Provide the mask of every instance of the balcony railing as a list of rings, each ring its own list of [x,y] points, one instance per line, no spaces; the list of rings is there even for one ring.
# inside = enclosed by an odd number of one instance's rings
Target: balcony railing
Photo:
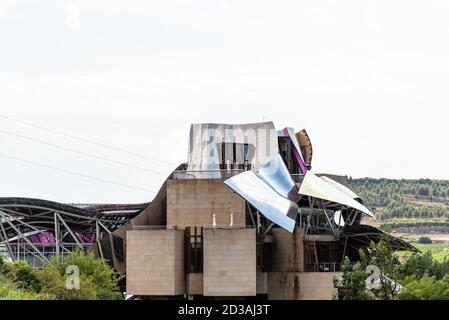
[[[245,171],[246,170],[240,169],[230,169],[228,170],[199,170],[195,171],[177,170],[173,172],[173,180],[185,180],[208,179],[228,179]],[[296,183],[302,183],[304,178],[304,174],[291,174],[292,180]]]
[[[8,257],[12,260],[20,260],[27,261],[32,267],[37,268],[41,268],[45,266],[45,264],[40,256],[40,254],[44,256],[48,259],[50,259],[57,256],[57,252],[56,244],[52,243],[33,243],[34,248],[26,243],[16,244],[18,243],[10,243],[8,247],[12,250],[12,258],[6,246],[2,247],[0,245],[0,254],[3,254]],[[67,255],[71,252],[79,249],[79,245],[76,243],[60,243],[59,255],[63,256]],[[87,243],[82,243],[83,251],[87,251],[93,244]],[[38,253],[36,249],[39,251]]]
[[[341,272],[341,264],[339,263],[306,263],[305,266],[305,272],[330,273]]]
[[[178,180],[185,180],[208,179],[228,179],[245,171],[244,170],[238,169],[232,169],[230,170],[204,170],[192,171],[178,170],[173,172],[173,179]]]

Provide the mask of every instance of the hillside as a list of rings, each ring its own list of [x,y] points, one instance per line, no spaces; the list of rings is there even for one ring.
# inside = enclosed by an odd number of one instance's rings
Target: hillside
[[[398,232],[407,233],[449,233],[449,180],[433,180],[427,179],[411,180],[375,179],[369,178],[355,179],[349,178],[350,187],[364,200],[365,205],[375,212],[376,220],[374,223],[380,224],[382,228]]]

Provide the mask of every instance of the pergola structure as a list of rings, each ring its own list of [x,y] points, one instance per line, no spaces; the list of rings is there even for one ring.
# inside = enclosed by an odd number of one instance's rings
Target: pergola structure
[[[68,205],[45,200],[24,198],[0,198],[0,250],[4,251],[7,257],[13,261],[20,260],[25,260],[37,268],[49,263],[51,257],[68,253],[77,248],[86,250],[104,236],[124,226],[133,218],[148,206],[148,203],[138,204],[110,205]]]

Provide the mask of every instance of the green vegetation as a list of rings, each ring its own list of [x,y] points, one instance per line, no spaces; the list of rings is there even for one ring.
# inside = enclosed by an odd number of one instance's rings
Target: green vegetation
[[[381,229],[384,230],[391,229],[417,227],[449,227],[449,221],[444,220],[440,219],[392,219],[387,221],[383,221],[381,224]]]
[[[361,250],[361,260],[355,264],[352,264],[346,259],[343,269],[343,274],[340,279],[336,278],[334,284],[337,291],[334,299],[345,300],[449,300],[449,259],[447,258],[440,260],[435,259],[431,251],[424,253],[410,255],[406,261],[402,263],[389,247],[383,242],[376,245],[371,244],[369,256]],[[381,275],[375,286],[371,288],[367,286],[367,280],[373,270],[371,266],[377,266]],[[373,282],[368,281],[368,285],[373,284]]]
[[[432,244],[432,240],[428,237],[421,237],[418,241],[418,243],[423,244]]]
[[[47,298],[51,298],[44,295],[21,289],[10,279],[0,277],[0,300],[46,300]]]
[[[428,179],[410,180],[374,179],[370,178],[354,179],[349,178],[352,189],[363,199],[365,204],[371,209],[375,211],[380,219],[385,220],[396,218],[411,218],[422,219],[441,218],[445,219],[449,218],[449,180],[432,180]]]
[[[434,260],[441,262],[445,260],[445,259],[449,259],[449,244],[447,243],[438,243],[426,244],[414,243],[413,245],[421,252],[425,253],[430,252]],[[394,253],[398,256],[398,257],[402,259],[402,260],[407,259],[412,256],[412,253],[408,251],[402,251]]]
[[[87,254],[80,251],[75,251],[66,256],[61,256],[51,260],[52,265],[41,269],[35,269],[22,260],[15,263],[6,262],[2,256],[0,256],[0,300],[102,300],[117,300],[124,299],[117,286],[117,280],[118,276],[107,264],[104,260],[95,258],[92,252]],[[75,280],[74,289],[67,289],[67,282],[71,283],[73,274],[67,271],[75,265],[79,271],[79,283]]]
[[[335,299],[342,300],[370,300],[374,299],[383,300],[391,300],[395,298],[398,292],[401,266],[399,259],[393,253],[390,247],[384,241],[376,245],[373,242],[370,247],[370,254],[368,255],[362,250],[360,250],[360,261],[352,265],[347,257],[342,267],[343,274],[341,279],[335,278],[334,285],[337,290]],[[367,279],[375,270],[370,267],[375,266],[383,276],[379,277],[377,286],[373,288],[367,288]],[[372,285],[376,283],[369,282]]]

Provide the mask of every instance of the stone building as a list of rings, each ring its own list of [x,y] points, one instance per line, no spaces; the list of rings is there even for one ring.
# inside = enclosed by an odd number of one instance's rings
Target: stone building
[[[339,274],[345,256],[356,262],[359,250],[385,237],[393,247],[399,249],[413,249],[410,245],[362,223],[363,216],[373,216],[358,196],[348,188],[345,177],[314,174],[312,170],[313,148],[306,130],[295,132],[291,127],[278,131],[271,122],[242,125],[205,124],[191,125],[188,162],[179,166],[168,178],[155,198],[147,208],[125,226],[104,237],[95,248],[97,255],[109,260],[126,280],[125,290],[127,294],[148,299],[216,299],[225,298],[283,300],[331,299],[333,292],[333,278]]]

